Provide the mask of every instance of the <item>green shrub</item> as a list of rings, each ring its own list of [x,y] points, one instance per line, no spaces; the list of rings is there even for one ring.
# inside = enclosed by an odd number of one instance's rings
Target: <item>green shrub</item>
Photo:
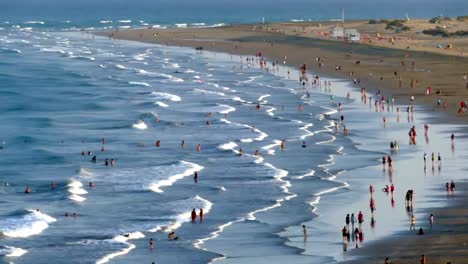
[[[427,30],[423,30],[422,33],[427,35],[438,36],[446,37],[449,36],[449,33],[442,29],[429,29]]]
[[[371,19],[371,21],[370,19],[368,23],[371,24],[376,24],[379,22],[377,20],[373,19]]]

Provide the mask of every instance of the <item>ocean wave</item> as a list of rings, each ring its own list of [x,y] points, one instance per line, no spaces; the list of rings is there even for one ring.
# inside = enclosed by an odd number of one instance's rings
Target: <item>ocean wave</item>
[[[118,26],[119,29],[127,29],[131,28],[131,26]]]
[[[23,23],[26,24],[38,24],[43,25],[46,23],[43,21],[27,21]]]
[[[161,92],[151,92],[151,95],[157,98],[157,99],[168,100],[175,102],[178,102],[182,100],[179,96],[173,94]]]
[[[35,210],[28,209],[21,217],[17,217],[7,218],[0,221],[0,232],[9,237],[23,238],[39,234],[49,227],[49,224],[56,221],[56,219],[46,214],[39,211]]]
[[[174,25],[178,28],[186,28],[187,27],[187,23],[178,23],[180,24],[176,24]]]
[[[125,19],[123,20],[118,20],[119,23],[131,23],[132,21],[133,20]]]
[[[213,204],[209,201],[197,195],[198,196],[184,200],[172,202],[171,205],[176,210],[181,212],[173,217],[175,221],[164,229],[167,232],[171,232],[177,229],[184,223],[191,221],[191,215],[192,209],[203,209],[204,215],[209,213],[211,209]]]
[[[115,67],[116,68],[123,70],[129,69],[128,68],[120,64],[116,64]]]
[[[135,69],[138,74],[141,75],[150,76],[154,76],[163,78],[168,79],[174,82],[184,82],[184,80],[180,78],[178,78],[168,74],[154,72],[150,72],[142,69]]]
[[[19,53],[17,54],[23,53],[18,49],[14,49],[2,48],[2,52],[3,51],[6,53]]]
[[[120,251],[109,254],[100,259],[95,263],[98,264],[103,264],[109,262],[110,260],[119,256],[126,255],[136,247],[135,245],[128,242],[128,241],[136,239],[140,239],[146,237],[140,232],[132,232],[134,233],[129,233],[128,236],[120,235],[117,236],[110,240],[105,240],[104,242],[112,243],[115,244],[115,243],[122,244],[128,246]]]
[[[147,124],[142,120],[139,120],[138,122],[132,125],[132,127],[140,130],[144,130],[148,128]]]
[[[263,150],[266,150],[269,155],[273,155],[275,154],[275,150],[273,148],[280,146],[281,146],[281,141],[279,140],[274,140],[273,143],[262,147]]]
[[[175,182],[185,177],[190,176],[197,172],[201,171],[204,167],[194,163],[184,161],[180,161],[179,163],[170,166],[169,171],[178,171],[174,174],[170,175],[165,179],[161,179],[157,181],[150,184],[149,189],[153,191],[158,193],[162,193],[163,192],[161,188],[173,185]]]
[[[102,23],[100,24],[104,24],[113,23],[113,21],[109,20],[102,20],[98,22]]]
[[[129,81],[128,84],[137,86],[141,86],[150,87],[150,84],[149,84],[145,82],[141,82]]]
[[[156,101],[158,102],[155,102],[155,105],[157,105],[161,107],[166,108],[170,106],[160,101]]]
[[[82,202],[86,200],[86,198],[81,195],[84,195],[88,193],[88,192],[82,188],[83,186],[84,185],[80,182],[76,180],[72,179],[70,183],[67,185],[68,189],[68,191],[70,194],[69,199],[79,202]]]
[[[234,142],[227,142],[229,143],[225,143],[218,146],[218,149],[223,150],[232,150],[236,147],[239,146]]]
[[[27,253],[29,251],[19,248],[18,248],[7,246],[2,247],[4,248],[0,248],[0,256],[10,257],[11,258],[15,257],[19,257]]]
[[[281,183],[280,189],[281,188],[283,193],[288,195],[285,196],[285,197],[277,199],[275,203],[273,205],[262,208],[249,213],[247,215],[246,219],[249,220],[256,220],[255,216],[257,213],[267,211],[277,207],[281,206],[283,202],[291,199],[297,197],[297,194],[290,192],[288,188],[292,186],[290,182],[286,180],[283,179],[288,176],[289,172],[285,170],[281,169],[278,168],[269,163],[264,163],[264,166],[274,171],[274,175],[273,176],[277,181]]]

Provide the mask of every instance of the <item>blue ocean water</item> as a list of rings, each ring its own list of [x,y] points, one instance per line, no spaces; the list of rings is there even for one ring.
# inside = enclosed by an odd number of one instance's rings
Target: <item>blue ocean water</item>
[[[307,97],[295,71],[284,66],[266,72],[258,67],[258,58],[249,66],[245,57],[211,53],[199,54],[190,49],[112,40],[81,32],[80,28],[135,27],[156,24],[163,26],[188,23],[212,24],[254,22],[262,15],[271,20],[308,19],[333,19],[344,2],[315,2],[298,1],[295,6],[283,0],[273,4],[263,0],[254,3],[184,2],[186,9],[171,1],[131,3],[120,1],[65,3],[61,1],[1,1],[0,19],[4,20],[0,26],[0,144],[0,191],[2,195],[0,213],[0,253],[2,262],[33,263],[207,263],[215,259],[232,263],[254,263],[262,255],[267,262],[321,263],[337,261],[335,235],[326,224],[314,225],[313,231],[322,234],[323,242],[305,247],[296,233],[301,223],[320,220],[320,210],[333,216],[333,209],[343,207],[332,198],[325,208],[320,208],[320,198],[328,193],[355,195],[354,186],[336,176],[374,164],[383,139],[381,129],[362,121],[363,108],[344,97],[352,88],[347,81],[331,80],[332,86],[307,86],[311,96]],[[347,102],[347,119],[356,131],[373,131],[364,149],[359,147],[362,141],[357,132],[351,134],[352,141],[334,134],[333,129],[337,101]],[[422,16],[431,16],[444,6],[460,12],[466,7],[460,2],[431,3],[434,7],[420,10],[415,1],[413,8]],[[380,9],[372,14],[391,18],[408,6],[407,2],[392,11]],[[204,210],[205,220],[190,223],[190,212]],[[371,3],[350,5],[346,10],[370,8]],[[282,5],[293,6],[290,11],[273,16]],[[166,237],[170,231],[176,231],[180,239],[171,242]],[[155,239],[155,250],[149,250],[149,238]],[[337,95],[334,101],[329,100],[332,88]],[[370,112],[364,117],[381,120]],[[280,147],[282,139],[286,144],[283,152]],[[361,10],[355,17],[367,16]],[[23,193],[28,185],[32,193]],[[303,104],[303,111],[298,111],[298,104]],[[198,171],[198,182],[192,178]],[[90,162],[95,155],[98,162]]]

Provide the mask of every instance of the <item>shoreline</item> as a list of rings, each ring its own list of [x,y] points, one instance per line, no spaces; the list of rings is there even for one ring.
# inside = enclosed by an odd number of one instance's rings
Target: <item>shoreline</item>
[[[187,40],[182,40],[182,42],[178,42],[173,40],[175,43],[171,45],[178,44],[183,44],[181,45],[174,45],[177,46],[186,46],[196,47],[196,46],[192,44],[198,44],[201,42],[193,42],[196,40],[190,40],[191,45],[187,45]],[[226,47],[222,47],[220,48],[217,46],[218,42],[216,44],[211,46],[208,50],[219,51],[229,53],[229,54],[233,54],[232,52],[228,52],[226,51]],[[248,54],[250,53],[244,52],[245,51],[247,50],[242,48],[243,45],[239,45],[235,50],[235,54]],[[338,73],[339,74],[333,74],[333,70],[332,72],[328,72],[322,73],[327,76],[338,77],[346,80],[346,78],[343,78],[343,75]],[[464,119],[458,119],[458,120],[452,117],[450,120],[444,120],[445,122],[450,123],[458,123],[462,120],[463,121]],[[367,247],[371,248],[373,244],[381,243],[385,243],[386,240],[382,240],[385,242],[382,242],[378,241],[371,244],[370,246],[366,246],[367,249]],[[444,113],[440,117],[435,120],[438,120],[445,119],[444,116],[448,116],[446,115],[448,114]],[[366,84],[372,83],[374,81],[372,80],[366,80]],[[426,109],[425,113],[432,113],[432,111]],[[233,44],[229,40],[224,43],[228,43]],[[169,40],[166,44],[170,45],[171,43]],[[357,252],[356,256],[360,254],[360,250],[359,252],[355,251]],[[386,91],[384,87],[382,87],[383,89],[381,90]],[[407,96],[399,96],[403,98]],[[206,40],[209,42],[212,40]],[[426,106],[427,108],[427,103],[425,102],[426,104],[425,108]],[[128,39],[131,40],[136,40],[134,39]],[[289,58],[288,60],[288,65],[289,63]],[[249,50],[249,48],[246,49]],[[418,110],[420,110],[419,107]],[[146,42],[148,41],[143,41]],[[157,43],[160,44],[162,43]],[[274,44],[277,45],[279,44]],[[365,82],[360,82],[363,83]]]
[[[357,43],[346,43],[334,40],[308,38],[300,36],[287,35],[275,32],[260,32],[251,30],[251,25],[234,26],[217,28],[153,29],[138,29],[98,32],[97,35],[106,36],[117,39],[128,40],[171,46],[190,47],[202,47],[207,50],[237,55],[255,54],[261,51],[262,55],[281,64],[286,56],[286,65],[296,68],[300,65],[306,63],[310,69],[318,74],[348,80],[356,79],[360,81],[356,88],[365,87],[369,90],[379,89],[388,94],[393,94],[397,103],[423,105],[426,112],[448,112],[443,117],[444,122],[453,123],[461,123],[466,122],[466,116],[457,116],[460,99],[468,98],[468,92],[463,76],[467,73],[463,70],[468,68],[468,58],[431,53],[420,51],[406,51]],[[316,58],[327,58],[323,66],[318,67]],[[431,95],[426,96],[426,87],[430,87],[434,90]],[[436,106],[436,99],[441,99],[441,106]],[[411,68],[411,61],[415,61],[415,69]],[[415,96],[414,103],[409,100],[411,96]],[[335,70],[335,66],[340,66],[341,70]],[[447,110],[442,109],[447,102]],[[441,91],[440,95],[435,94],[437,90]],[[302,54],[309,54],[306,58]],[[398,72],[396,77],[393,72]],[[404,60],[405,66],[401,65]],[[351,78],[350,72],[354,73]]]

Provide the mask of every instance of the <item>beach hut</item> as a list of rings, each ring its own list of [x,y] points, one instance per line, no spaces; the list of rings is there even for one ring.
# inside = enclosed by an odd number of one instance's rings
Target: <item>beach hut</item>
[[[348,40],[353,41],[360,41],[360,33],[355,29],[345,29],[344,31],[344,35]]]
[[[332,31],[332,36],[335,38],[340,38],[344,37],[344,29],[341,27],[334,27]]]

